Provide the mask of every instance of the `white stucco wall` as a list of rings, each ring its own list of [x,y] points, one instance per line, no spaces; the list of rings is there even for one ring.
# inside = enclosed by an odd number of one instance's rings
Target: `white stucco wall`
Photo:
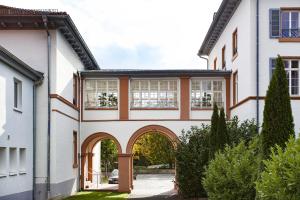
[[[0,61],[0,133],[0,147],[6,147],[6,159],[5,163],[0,163],[6,165],[6,169],[0,174],[0,197],[16,193],[19,193],[32,190],[33,148],[33,82],[26,77],[12,69],[12,68]],[[14,77],[22,82],[22,107],[21,112],[14,111]],[[14,176],[10,174],[11,168],[9,165],[9,147],[17,148],[17,169]],[[20,148],[26,148],[25,174],[21,174],[20,171],[19,154]]]

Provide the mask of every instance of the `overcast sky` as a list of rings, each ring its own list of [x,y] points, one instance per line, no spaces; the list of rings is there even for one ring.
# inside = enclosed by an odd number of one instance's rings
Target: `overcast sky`
[[[197,68],[206,68],[206,63],[198,57],[197,53],[212,20],[213,14],[219,7],[221,0],[212,0],[208,1],[200,0],[1,0],[2,4],[21,8],[48,9],[57,9],[60,11],[65,11],[70,15],[96,59],[101,68],[116,68],[114,69],[129,68],[134,69],[143,68],[151,69],[176,68],[188,69]]]

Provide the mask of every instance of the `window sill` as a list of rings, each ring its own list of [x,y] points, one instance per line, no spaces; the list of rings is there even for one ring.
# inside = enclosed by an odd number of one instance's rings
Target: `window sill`
[[[19,175],[23,175],[27,174],[26,170],[20,170],[19,173]]]
[[[11,171],[10,173],[9,171],[9,176],[17,176],[18,173],[15,171]]]
[[[130,110],[180,110],[177,108],[130,108]]]
[[[300,42],[300,37],[295,37],[291,38],[279,38],[278,41],[281,42]]]
[[[0,178],[4,178],[7,177],[7,174],[0,174]]]
[[[232,61],[232,62],[236,60],[235,59],[238,57],[238,53],[237,52],[234,56],[233,54]]]
[[[22,113],[22,110],[14,107],[13,109],[15,112]]]
[[[118,108],[85,108],[85,110],[118,110]]]

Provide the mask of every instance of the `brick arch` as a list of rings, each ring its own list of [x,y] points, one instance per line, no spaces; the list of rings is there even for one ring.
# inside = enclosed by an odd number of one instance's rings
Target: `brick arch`
[[[136,141],[143,135],[150,132],[156,132],[161,134],[167,137],[172,143],[175,148],[178,141],[178,137],[174,132],[167,128],[163,126],[157,125],[149,125],[141,128],[134,132],[134,133],[130,138],[127,144],[126,151],[127,154],[132,154],[133,147]]]
[[[88,153],[93,153],[91,152],[94,147],[96,143],[102,140],[108,139],[112,139],[117,146],[118,152],[118,154],[122,154],[122,150],[121,146],[119,142],[115,137],[110,134],[103,132],[99,132],[91,135],[84,140],[81,146],[81,174],[80,183],[81,189],[84,189],[84,180],[85,168],[85,164],[87,160],[87,158],[86,158]],[[87,151],[89,150],[90,152]]]

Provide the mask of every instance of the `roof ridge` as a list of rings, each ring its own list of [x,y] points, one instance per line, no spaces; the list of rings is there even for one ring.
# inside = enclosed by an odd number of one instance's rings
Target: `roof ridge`
[[[0,5],[0,13],[1,15],[6,14],[11,15],[15,14],[32,15],[36,14],[41,15],[39,14],[62,15],[67,15],[67,12],[59,11],[57,10],[59,9],[32,9],[20,8],[9,6],[4,5]]]

